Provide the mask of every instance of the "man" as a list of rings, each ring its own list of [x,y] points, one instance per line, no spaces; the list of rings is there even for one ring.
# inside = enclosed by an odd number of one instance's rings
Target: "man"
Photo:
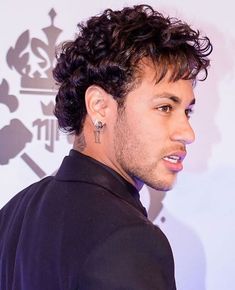
[[[55,111],[60,127],[67,132],[75,134],[74,148],[64,160],[55,177],[48,177],[28,187],[14,197],[0,212],[0,290],[7,290],[76,290],[175,290],[174,265],[171,249],[167,240],[163,233],[147,219],[147,214],[140,202],[138,193],[144,183],[156,189],[166,191],[171,189],[177,174],[183,167],[182,163],[186,155],[186,146],[194,141],[194,133],[189,123],[189,118],[195,101],[193,87],[199,73],[204,71],[206,79],[209,62],[208,57],[212,49],[210,41],[179,20],[165,17],[146,5],[139,5],[119,11],[106,10],[102,15],[90,18],[87,23],[79,24],[79,32],[75,40],[64,43],[57,57],[57,64],[54,70],[54,76],[59,86],[56,102]]]

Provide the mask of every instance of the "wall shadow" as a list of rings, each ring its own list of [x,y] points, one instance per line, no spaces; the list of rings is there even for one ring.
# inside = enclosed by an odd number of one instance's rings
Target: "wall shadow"
[[[234,63],[232,62],[225,45],[226,41],[224,34],[217,30],[213,27],[206,24],[203,26],[213,45],[213,51],[210,57],[211,61],[211,66],[209,69],[209,75],[205,82],[198,82],[198,83],[195,89],[196,101],[195,114],[192,118],[191,122],[196,134],[196,140],[188,149],[189,154],[185,161],[185,168],[191,172],[199,172],[206,171],[208,167],[208,162],[213,152],[213,147],[220,142],[221,138],[219,129],[216,123],[216,116],[220,103],[220,83],[230,75],[233,73]]]
[[[205,282],[206,270],[206,262],[205,253],[200,239],[194,231],[194,230],[174,217],[164,205],[163,201],[166,194],[165,192],[155,190],[149,187],[145,187],[149,195],[149,200],[148,217],[153,223],[159,226],[167,237],[171,245],[175,262],[175,270],[177,290],[186,290],[184,289],[193,290],[206,290]]]

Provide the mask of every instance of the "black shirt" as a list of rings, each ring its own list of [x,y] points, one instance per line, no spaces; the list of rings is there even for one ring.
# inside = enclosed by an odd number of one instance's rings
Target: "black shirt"
[[[0,290],[117,290],[175,290],[173,255],[168,242],[161,230],[150,222],[146,216],[146,212],[139,199],[139,194],[135,187],[130,184],[117,173],[101,163],[72,149],[69,156],[65,157],[55,177],[49,176],[18,193],[0,212]]]

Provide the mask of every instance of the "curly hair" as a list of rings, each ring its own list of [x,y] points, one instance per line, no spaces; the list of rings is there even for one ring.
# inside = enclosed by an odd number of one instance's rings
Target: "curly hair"
[[[171,67],[171,74],[170,81],[176,81],[180,79],[191,79],[195,81],[200,71],[204,72],[203,81],[207,76],[207,69],[210,63],[208,56],[212,50],[211,42],[206,36],[201,36],[198,30],[194,30],[187,24],[175,18],[165,17],[148,5],[136,5],[132,7],[126,7],[119,11],[114,11],[110,9],[105,10],[101,15],[92,17],[85,23],[78,24],[79,31],[74,41],[68,41],[63,43],[60,51],[57,55],[57,64],[53,71],[54,78],[59,86],[54,114],[58,119],[59,127],[66,132],[79,134],[82,130],[86,114],[85,97],[85,92],[90,85],[97,85],[113,96],[120,106],[124,103],[125,97],[134,86],[140,62],[144,58],[148,58],[156,65],[157,75],[156,83],[160,81]]]

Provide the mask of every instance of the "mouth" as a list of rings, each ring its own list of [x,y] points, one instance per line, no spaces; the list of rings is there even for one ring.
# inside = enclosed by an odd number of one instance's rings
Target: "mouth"
[[[174,164],[178,163],[182,161],[182,158],[180,156],[174,155],[170,155],[163,158],[163,159]]]
[[[182,163],[185,157],[186,157],[186,153],[185,151],[181,151],[179,152],[175,152],[164,157],[163,158],[168,169],[172,171],[181,171],[183,169],[183,165]]]

